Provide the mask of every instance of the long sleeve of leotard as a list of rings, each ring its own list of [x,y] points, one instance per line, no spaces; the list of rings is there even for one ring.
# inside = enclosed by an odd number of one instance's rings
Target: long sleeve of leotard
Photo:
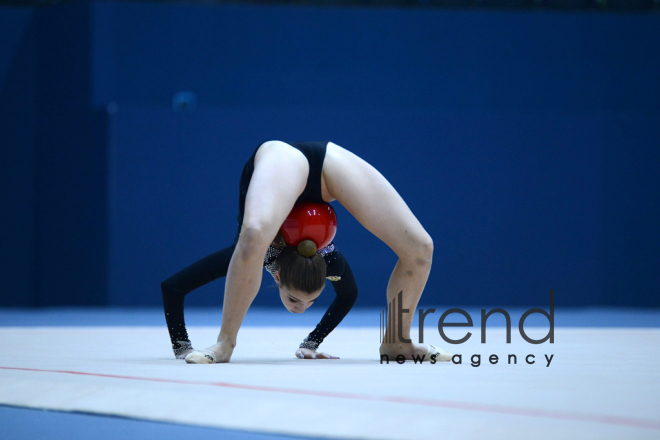
[[[165,315],[175,357],[192,347],[186,329],[184,315],[184,299],[185,295],[196,289],[217,279],[226,276],[235,246],[235,244],[205,257],[180,271],[161,283],[161,288]]]
[[[353,307],[358,295],[358,290],[356,282],[350,267],[342,254],[338,251],[334,251],[324,256],[327,266],[327,277],[331,279],[339,277],[337,281],[331,281],[336,294],[335,298],[317,326],[308,336],[303,342],[300,347],[316,350],[323,341],[326,336],[335,329]]]
[[[161,287],[164,309],[168,330],[175,356],[179,355],[192,347],[185,325],[184,312],[184,297],[190,292],[219,278],[226,276],[235,245],[223,249],[207,256],[180,271],[161,283]],[[307,346],[320,344],[323,340],[343,319],[353,306],[357,297],[357,287],[351,270],[342,254],[337,250],[324,255],[327,267],[327,276],[331,278],[340,277],[337,281],[331,281],[337,296],[314,331],[306,339]]]

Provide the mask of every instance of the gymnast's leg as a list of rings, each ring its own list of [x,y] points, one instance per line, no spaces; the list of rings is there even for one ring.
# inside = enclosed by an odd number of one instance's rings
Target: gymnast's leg
[[[388,306],[392,306],[392,300],[402,291],[402,304],[398,306],[413,312],[404,314],[403,324],[400,332],[396,321],[393,326],[394,334],[388,334],[386,340],[395,342],[381,344],[380,353],[392,356],[402,354],[408,358],[414,355],[424,355],[431,354],[428,346],[399,341],[399,333],[404,339],[411,340],[410,333],[413,315],[430,273],[433,251],[433,241],[401,197],[388,181],[372,166],[354,154],[332,143],[329,143],[324,164],[324,175],[329,192],[367,229],[387,244],[397,255],[399,259],[390,277],[386,294]]]
[[[216,344],[204,350],[191,352],[185,359],[190,363],[208,363],[229,361],[236,343],[238,331],[249,307],[256,296],[261,283],[263,268],[263,259],[270,244],[305,187],[309,170],[307,159],[301,152],[282,142],[273,141],[263,144],[255,157],[255,168],[248,189],[241,233],[230,263],[226,279],[221,330]]]

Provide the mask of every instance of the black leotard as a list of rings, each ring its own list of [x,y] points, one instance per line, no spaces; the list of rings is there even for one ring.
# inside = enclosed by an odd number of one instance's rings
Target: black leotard
[[[207,256],[185,268],[161,283],[161,287],[166,320],[174,352],[177,356],[191,347],[185,324],[183,308],[185,295],[198,288],[227,274],[229,264],[236,245],[242,224],[245,204],[245,198],[254,167],[255,150],[243,169],[239,187],[239,202],[238,231],[233,245]],[[337,296],[319,323],[303,342],[302,346],[315,349],[324,339],[343,319],[355,303],[358,293],[357,286],[351,270],[343,256],[332,243],[319,251],[326,263],[327,276],[331,281]],[[308,142],[306,143],[288,143],[293,147],[299,149],[308,160],[310,167],[307,185],[297,202],[308,201],[322,202],[321,187],[321,175],[327,142]],[[279,253],[277,248],[270,246],[264,260],[264,266],[269,268]]]

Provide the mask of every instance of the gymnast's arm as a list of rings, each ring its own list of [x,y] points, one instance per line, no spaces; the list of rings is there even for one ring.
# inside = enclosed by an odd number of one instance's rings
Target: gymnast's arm
[[[327,264],[327,277],[331,278],[339,277],[338,281],[331,281],[337,297],[334,300],[316,327],[301,344],[299,349],[296,353],[297,357],[311,358],[315,358],[318,347],[329,333],[333,331],[336,327],[344,318],[352,308],[358,296],[358,290],[356,282],[350,267],[342,254],[338,251],[334,251],[324,256]]]
[[[180,271],[161,283],[161,287],[165,316],[174,354],[177,359],[183,359],[193,349],[187,333],[184,317],[184,299],[185,295],[202,286],[221,277],[225,277],[235,248],[235,244],[205,257]]]

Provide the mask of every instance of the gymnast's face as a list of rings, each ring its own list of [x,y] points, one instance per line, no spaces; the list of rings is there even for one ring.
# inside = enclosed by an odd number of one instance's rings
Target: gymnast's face
[[[286,309],[293,313],[302,313],[313,304],[322,292],[323,288],[315,292],[310,294],[299,291],[289,289],[280,284],[279,272],[275,272],[275,280],[279,287],[280,298]]]

